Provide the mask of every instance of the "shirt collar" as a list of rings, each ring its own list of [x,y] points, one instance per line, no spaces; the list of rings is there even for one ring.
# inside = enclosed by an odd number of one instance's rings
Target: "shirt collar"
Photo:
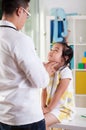
[[[1,20],[0,23],[0,25],[5,25],[13,27],[16,29],[16,26],[11,22],[5,20]]]

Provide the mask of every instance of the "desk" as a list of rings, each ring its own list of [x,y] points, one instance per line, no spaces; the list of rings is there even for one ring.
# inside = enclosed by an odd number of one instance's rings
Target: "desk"
[[[81,116],[81,115],[85,115],[86,117],[86,108],[76,108],[76,113],[75,118],[71,121],[70,121],[67,123],[57,123],[51,126],[51,128],[60,128],[72,130],[86,130],[86,118]]]

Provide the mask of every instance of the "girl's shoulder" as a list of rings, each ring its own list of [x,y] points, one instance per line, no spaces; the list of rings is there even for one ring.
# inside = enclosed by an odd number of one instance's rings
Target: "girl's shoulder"
[[[59,71],[61,78],[72,78],[73,77],[72,74],[72,70],[67,66],[65,67]]]
[[[67,71],[72,72],[72,70],[67,66],[65,66],[61,69],[59,70],[62,72]]]

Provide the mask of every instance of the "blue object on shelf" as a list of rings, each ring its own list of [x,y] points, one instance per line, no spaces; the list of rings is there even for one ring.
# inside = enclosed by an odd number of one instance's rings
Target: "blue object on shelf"
[[[63,22],[61,21],[57,21],[58,23],[56,29],[58,29],[58,33],[57,33],[56,37],[62,37],[61,33],[63,32]],[[54,29],[54,20],[51,20],[50,23],[50,43],[54,42],[53,41]]]
[[[84,53],[84,57],[86,57],[86,50]]]
[[[68,33],[67,23],[66,14],[64,10],[65,9],[60,8],[56,8],[58,9],[55,9],[53,13],[55,17],[53,29],[53,40],[51,41],[56,42],[63,42],[63,41],[67,35]],[[60,37],[58,33],[60,32]],[[61,25],[61,26],[60,27],[60,25]],[[61,30],[60,31],[60,29],[61,29]]]
[[[73,69],[74,69],[74,57],[73,57],[70,62],[70,68]],[[71,47],[74,51],[74,46],[72,45],[71,46]]]

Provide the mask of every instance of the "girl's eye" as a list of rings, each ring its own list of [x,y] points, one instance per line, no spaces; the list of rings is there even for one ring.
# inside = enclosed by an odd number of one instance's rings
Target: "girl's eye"
[[[51,49],[51,51],[58,52],[58,50],[56,49]]]

